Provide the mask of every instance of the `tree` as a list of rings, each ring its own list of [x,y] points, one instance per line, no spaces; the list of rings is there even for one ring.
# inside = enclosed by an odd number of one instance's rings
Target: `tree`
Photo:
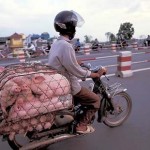
[[[105,35],[106,35],[109,42],[115,41],[116,39],[115,35],[114,34],[110,32],[106,32]]]
[[[118,38],[121,39],[130,40],[132,37],[134,33],[134,29],[133,26],[132,28],[133,24],[129,22],[124,22],[126,23],[121,24],[119,30],[117,34]]]
[[[109,41],[110,41],[113,42],[111,41],[116,41],[116,38],[114,34],[112,32],[109,37]]]
[[[105,34],[109,42],[109,38],[111,34],[111,32],[106,32]]]
[[[88,35],[90,36],[86,35],[84,36],[85,40],[84,42],[87,43],[91,43],[92,37],[93,36]]]

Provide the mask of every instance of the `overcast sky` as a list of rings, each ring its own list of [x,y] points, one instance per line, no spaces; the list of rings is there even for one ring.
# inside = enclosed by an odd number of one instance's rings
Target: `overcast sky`
[[[85,23],[82,28],[77,28],[76,38],[77,37],[83,40],[85,35],[89,35],[93,37],[93,39],[98,38],[99,41],[105,41],[106,39],[105,32],[111,32],[115,34],[117,33],[121,23],[128,22],[132,23],[135,30],[134,38],[138,38],[142,35],[147,36],[150,32],[150,0],[0,0],[0,36],[9,36],[15,32],[19,33],[23,33],[26,35],[35,33],[40,34],[43,32],[49,32],[51,37],[59,35],[55,31],[53,25],[53,20],[57,13],[63,10],[73,10],[79,13],[84,19]]]

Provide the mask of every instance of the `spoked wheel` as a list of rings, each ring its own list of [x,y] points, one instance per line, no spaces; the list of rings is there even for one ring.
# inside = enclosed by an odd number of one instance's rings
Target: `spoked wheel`
[[[16,137],[12,140],[11,141],[8,137],[8,140],[7,140],[10,147],[14,150],[18,150],[26,145],[31,143],[32,142],[34,141],[30,139],[30,136],[26,136],[22,134],[18,134],[14,136]],[[45,149],[49,146],[47,144],[46,146],[38,147],[34,150],[45,150],[43,149],[47,150]],[[46,136],[45,138],[47,138]]]
[[[113,96],[112,101],[112,102],[114,106],[114,111],[109,111],[111,110],[107,111],[106,109],[106,115],[103,121],[105,125],[109,126],[110,127],[115,127],[120,125],[127,119],[130,114],[132,107],[132,102],[130,96],[125,92],[120,92]]]

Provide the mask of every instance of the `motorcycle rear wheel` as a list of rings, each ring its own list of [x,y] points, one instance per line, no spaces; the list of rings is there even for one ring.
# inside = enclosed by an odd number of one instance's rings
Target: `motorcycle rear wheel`
[[[111,127],[116,127],[120,125],[125,122],[125,121],[129,116],[131,112],[132,106],[132,102],[131,98],[127,93],[123,91],[123,92],[118,93],[113,96],[112,101],[112,102],[114,106],[114,111],[106,110],[106,114],[104,118],[103,119],[103,123],[108,126]]]

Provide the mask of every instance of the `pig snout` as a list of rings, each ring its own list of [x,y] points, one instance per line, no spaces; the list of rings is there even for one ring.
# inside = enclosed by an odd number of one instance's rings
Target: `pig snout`
[[[14,90],[15,93],[17,93],[21,92],[21,88],[19,87],[15,87]]]
[[[28,87],[30,86],[28,86],[25,84],[24,83],[21,87],[21,90],[24,91],[31,89]]]

